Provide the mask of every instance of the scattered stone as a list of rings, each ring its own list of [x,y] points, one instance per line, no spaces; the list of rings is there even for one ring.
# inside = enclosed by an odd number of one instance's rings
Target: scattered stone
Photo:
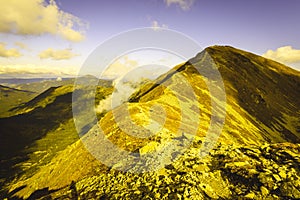
[[[84,178],[78,182],[72,182],[67,191],[61,190],[48,194],[47,198],[58,199],[78,198],[79,199],[167,199],[300,199],[300,171],[290,166],[299,166],[297,159],[294,159],[290,152],[285,154],[281,145],[265,145],[262,155],[258,152],[261,147],[239,147],[233,146],[219,147],[215,149],[206,158],[198,159],[199,152],[192,148],[173,162],[158,171],[144,173],[140,174],[120,172],[113,168],[106,172],[97,174],[91,177]],[[279,148],[281,152],[278,159],[273,159]],[[298,146],[295,150],[291,145],[292,152],[297,152]],[[289,144],[285,144],[285,149]],[[249,152],[255,153],[255,156]],[[285,163],[281,162],[285,159]]]
[[[262,194],[265,198],[269,193],[269,190],[265,187],[263,186],[262,185],[260,189]]]
[[[207,184],[201,184],[200,186],[203,192],[210,198],[215,199],[219,197],[215,194],[215,193],[213,189],[212,187],[211,189],[211,186]]]
[[[295,187],[291,182],[285,182],[281,185],[280,190],[284,196],[286,196],[292,198],[300,199],[300,190]]]
[[[255,193],[251,192],[249,193],[245,196],[245,198],[250,199],[254,199],[255,195]]]
[[[274,179],[278,182],[282,181],[281,180],[280,176],[276,174],[273,174]]]
[[[282,170],[279,171],[279,175],[282,179],[286,179],[287,177],[286,172]]]

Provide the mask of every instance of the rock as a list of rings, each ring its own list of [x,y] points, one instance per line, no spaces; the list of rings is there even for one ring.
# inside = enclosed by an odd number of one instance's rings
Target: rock
[[[149,142],[148,144],[141,148],[139,150],[140,155],[143,155],[153,151],[157,150],[158,146],[159,148],[160,143],[153,141]]]
[[[187,188],[184,190],[184,194],[183,192],[184,199],[189,199],[190,198],[189,189],[190,188]]]
[[[282,181],[281,180],[280,176],[276,174],[273,174],[274,179],[278,182]]]
[[[262,194],[265,198],[269,193],[269,190],[265,187],[263,186],[262,185],[260,189]]]
[[[203,191],[209,198],[213,199],[217,199],[218,197],[211,186],[207,184],[201,184],[200,186]]]
[[[195,165],[194,164],[193,169],[200,172],[206,172],[210,171],[209,167],[205,164],[200,164],[199,165]]]
[[[287,178],[286,172],[282,170],[280,170],[279,173],[279,175],[283,180]]]
[[[280,197],[274,194],[272,195],[272,199],[276,200],[280,200]]]
[[[174,166],[171,164],[168,165],[167,166],[166,164],[165,169],[170,170],[175,170]]]
[[[255,193],[253,192],[248,193],[245,197],[245,198],[250,199],[254,199],[255,195]]]
[[[263,173],[260,173],[258,177],[258,178],[263,185],[269,189],[272,189],[273,188],[275,184],[273,179],[271,175]]]
[[[285,196],[293,198],[300,199],[300,193],[299,189],[298,189],[290,182],[285,182],[281,185],[280,189],[281,193]]]
[[[250,165],[246,162],[234,162],[230,163],[227,163],[225,166],[225,168],[232,168],[239,167],[243,167],[247,165]]]
[[[154,199],[160,199],[161,195],[161,194],[157,192],[157,194],[156,192],[154,197],[156,198]]]
[[[178,194],[177,195],[178,199],[182,200],[180,199],[182,199],[182,195]]]

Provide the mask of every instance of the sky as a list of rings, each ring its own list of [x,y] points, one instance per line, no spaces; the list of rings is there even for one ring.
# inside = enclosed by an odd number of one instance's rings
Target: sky
[[[167,28],[180,32],[195,40],[202,49],[212,45],[228,45],[258,54],[285,64],[294,68],[300,70],[300,0],[253,0],[249,1],[233,0],[84,0],[9,0],[0,0],[0,76],[40,76],[52,74],[54,76],[67,76],[76,74],[87,58],[97,47],[113,36],[132,29],[150,27],[154,29]],[[163,61],[165,65],[173,65],[180,61],[176,58]],[[134,56],[122,58],[130,62],[138,60]],[[125,67],[120,64],[119,68]]]

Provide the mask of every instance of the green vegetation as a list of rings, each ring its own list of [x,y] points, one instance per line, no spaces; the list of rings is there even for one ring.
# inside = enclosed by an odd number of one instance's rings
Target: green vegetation
[[[20,90],[4,86],[0,85],[0,117],[7,117],[15,114],[10,110],[17,106],[30,100],[39,94],[37,94],[37,93],[25,90]]]
[[[64,150],[80,138],[74,124],[72,110],[72,94],[74,89],[73,85],[59,86],[61,87],[50,88],[30,101],[14,108],[14,116],[0,119],[0,137],[1,163],[0,167],[1,171],[1,187],[10,182],[17,180],[27,179],[35,174],[41,168],[50,162],[60,151]],[[113,87],[98,87],[96,91],[95,101],[98,102],[113,91]],[[84,97],[81,101],[85,101],[88,97]],[[2,190],[3,195],[6,190]],[[104,115],[100,112],[99,116]]]

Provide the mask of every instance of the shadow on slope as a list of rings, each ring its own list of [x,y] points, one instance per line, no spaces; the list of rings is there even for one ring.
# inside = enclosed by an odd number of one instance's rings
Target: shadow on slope
[[[12,115],[13,113],[9,110],[23,103],[28,101],[38,95],[38,93],[33,92],[25,90],[21,90],[13,88],[0,85],[0,117],[7,117]]]
[[[251,121],[259,129],[265,140],[272,143],[290,141],[288,142],[299,143],[300,141],[300,77],[300,72],[294,70],[274,61],[231,47],[214,46],[206,49],[217,65],[225,83],[227,97],[229,97],[228,101],[231,102],[238,100],[238,106],[246,111],[252,117]]]
[[[26,179],[34,175],[39,168],[49,163],[56,153],[65,149],[70,145],[79,139],[79,137],[73,121],[72,102],[73,85],[51,88],[29,102],[15,109],[16,112],[21,114],[12,117],[0,119],[0,156],[1,160],[0,169],[0,181],[1,187],[5,184],[9,183],[15,179]],[[98,87],[96,94],[96,103],[103,99],[112,92],[113,87]],[[83,97],[78,103],[85,101],[87,97]],[[85,121],[88,127],[89,121]]]

